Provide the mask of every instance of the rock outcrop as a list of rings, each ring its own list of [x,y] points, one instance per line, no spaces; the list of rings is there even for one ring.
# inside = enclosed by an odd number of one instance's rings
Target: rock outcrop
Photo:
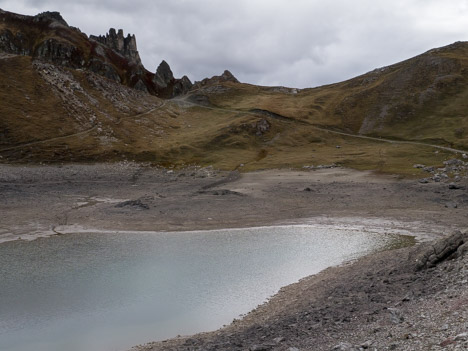
[[[60,13],[55,11],[51,12],[48,11],[40,13],[38,15],[34,16],[33,21],[38,22],[44,22],[42,21],[48,22],[50,21],[58,23],[64,26],[68,27],[68,23],[64,20]]]
[[[24,34],[20,32],[13,34],[9,29],[5,29],[0,32],[0,51],[12,54],[23,55],[31,55],[30,45],[28,40]]]
[[[30,56],[34,59],[43,61],[66,67],[84,69],[138,90],[164,98],[170,98],[186,93],[193,85],[186,76],[180,79],[175,78],[167,62],[163,61],[154,74],[146,70],[141,61],[137,47],[135,34],[124,36],[124,30],[111,28],[107,34],[98,36],[92,35],[88,37],[77,28],[70,27],[58,12],[44,12],[34,16],[26,16],[0,10],[0,21],[2,25],[0,32],[0,52],[17,55]]]
[[[114,28],[110,28],[109,32],[104,36],[103,35],[97,36],[91,35],[89,38],[109,47],[110,48],[119,53],[131,61],[141,64],[141,60],[138,52],[137,47],[135,35],[131,35],[129,34],[124,38],[123,30],[119,29],[117,33]]]
[[[180,79],[178,79],[174,82],[173,91],[172,95],[175,96],[183,95],[187,93],[192,87],[193,85],[189,78],[186,76],[184,76]]]
[[[224,82],[228,82],[239,83],[239,82],[231,72],[227,70],[226,70],[219,76],[214,76],[210,78],[206,78],[201,81],[197,82],[194,84],[198,87],[202,87],[208,85],[218,84]]]
[[[173,73],[166,61],[163,60],[158,67],[154,76],[153,81],[155,84],[163,88],[166,88],[169,84],[173,83],[174,79]]]
[[[172,71],[168,63],[163,60],[158,67],[155,74],[153,78],[153,83],[157,86],[161,88],[163,94],[166,94],[166,97],[173,97],[187,93],[192,87],[192,84],[190,80],[187,76],[184,76],[180,79],[175,79]]]
[[[417,247],[411,255],[413,257],[416,270],[420,270],[434,267],[441,262],[463,256],[468,250],[468,232],[462,233],[461,231],[457,231],[452,234],[442,238],[439,240],[432,243],[427,246]]]

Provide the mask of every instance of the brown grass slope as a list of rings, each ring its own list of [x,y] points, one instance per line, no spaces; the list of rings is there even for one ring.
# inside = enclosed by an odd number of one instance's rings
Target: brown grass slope
[[[207,94],[214,105],[245,110],[262,109],[324,127],[350,133],[406,140],[413,140],[468,149],[468,42],[458,42],[445,47],[431,50],[419,56],[391,66],[381,68],[344,82],[311,89],[301,90],[240,85],[228,82],[216,89],[211,88]],[[201,95],[206,93],[202,90],[195,93]]]
[[[373,71],[345,82],[309,89],[300,90],[278,87],[262,87],[216,79],[194,87],[188,96],[164,100],[127,87],[83,69],[62,66],[27,56],[0,54],[0,159],[4,162],[48,162],[136,160],[164,165],[183,166],[188,164],[211,165],[224,169],[250,170],[277,167],[299,167],[315,165],[336,164],[359,169],[371,169],[383,172],[419,176],[423,173],[413,168],[414,163],[441,166],[443,161],[456,156],[452,151],[434,148],[435,145],[468,150],[468,71],[468,43],[455,43],[394,65]],[[33,27],[31,37],[52,36],[58,40],[74,41],[57,31],[42,33]],[[390,142],[391,140],[412,141],[417,143]],[[0,31],[6,23],[0,23]],[[13,33],[15,27],[8,24]]]

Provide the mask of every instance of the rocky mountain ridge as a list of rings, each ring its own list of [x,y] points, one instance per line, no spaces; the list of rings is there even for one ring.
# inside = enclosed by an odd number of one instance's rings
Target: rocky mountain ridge
[[[69,26],[58,12],[46,12],[33,16],[21,15],[5,11],[0,9],[0,52],[19,55],[30,56],[34,59],[46,61],[58,65],[76,69],[84,69],[133,88],[164,98],[170,98],[186,92],[191,88],[192,84],[186,75],[180,79],[175,79],[168,64],[164,60],[156,73],[149,72],[142,64],[138,53],[135,35],[128,34],[125,38],[122,28],[117,31],[112,27],[105,36],[86,35],[77,28]]]

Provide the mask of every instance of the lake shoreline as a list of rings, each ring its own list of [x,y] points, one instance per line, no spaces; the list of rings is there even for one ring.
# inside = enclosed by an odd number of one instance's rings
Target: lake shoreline
[[[436,349],[463,350],[468,346],[467,328],[468,304],[467,276],[468,272],[468,256],[465,244],[465,255],[452,260],[445,260],[430,269],[416,270],[413,258],[432,248],[432,241],[413,247],[409,247],[372,254],[344,265],[329,268],[315,275],[307,277],[283,288],[267,302],[228,326],[216,331],[162,341],[134,347],[131,351],[180,350],[343,350],[349,351],[364,350],[417,350]],[[468,242],[468,232],[465,232],[465,243]]]
[[[382,226],[389,230],[417,230],[430,233],[423,240],[428,240],[467,225],[463,215],[468,207],[468,198],[465,190],[450,190],[447,183],[420,184],[417,180],[401,179],[397,176],[383,175],[340,168],[316,170],[268,170],[249,173],[223,172],[212,169],[195,167],[181,170],[171,170],[130,163],[112,164],[48,166],[22,166],[0,165],[0,192],[3,199],[0,209],[4,215],[0,229],[0,242],[19,239],[27,240],[71,230],[75,227],[93,230],[121,231],[185,231],[311,223],[324,224]],[[459,185],[468,185],[468,181],[464,178]]]
[[[102,230],[177,231],[309,223],[336,225],[384,226],[385,230],[402,230],[411,233],[424,233],[417,240],[424,242],[421,247],[457,229],[464,230],[468,227],[466,216],[468,201],[464,189],[450,189],[447,183],[422,184],[415,180],[338,168],[315,170],[269,170],[241,174],[217,171],[211,168],[189,168],[182,170],[156,169],[142,164],[116,164],[43,166],[20,166],[0,165],[0,191],[4,200],[0,206],[4,216],[0,230],[0,240],[28,240],[77,227]],[[451,340],[468,329],[464,322],[456,322],[456,318],[467,318],[466,257],[442,263],[433,269],[415,273],[408,259],[412,248],[403,248],[366,257],[344,267],[335,267],[284,288],[267,303],[225,329],[210,333],[151,344],[138,350],[196,350],[200,349],[253,350],[287,350],[291,347],[314,350],[330,350],[341,342],[365,348],[414,350],[443,343],[463,348],[464,340]],[[437,316],[441,320],[432,324],[426,315]],[[462,179],[459,184],[467,187],[467,179]],[[336,350],[354,350],[350,347]]]

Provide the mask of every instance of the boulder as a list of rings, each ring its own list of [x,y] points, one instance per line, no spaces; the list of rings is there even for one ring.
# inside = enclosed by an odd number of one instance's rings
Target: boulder
[[[452,259],[458,257],[466,252],[466,244],[468,241],[468,232],[463,233],[459,231],[455,231],[454,233],[436,241],[417,247],[410,255],[410,259],[414,260],[415,269],[420,270],[430,268],[448,259]]]

